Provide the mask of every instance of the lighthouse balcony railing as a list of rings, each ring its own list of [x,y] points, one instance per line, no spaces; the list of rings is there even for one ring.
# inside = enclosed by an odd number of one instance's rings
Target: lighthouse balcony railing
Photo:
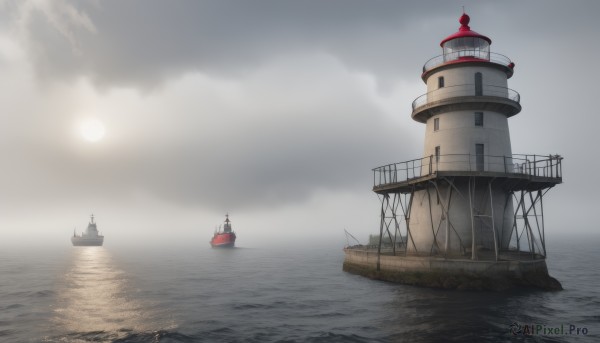
[[[463,49],[443,54],[432,58],[425,63],[423,67],[423,74],[443,64],[461,61],[468,61],[479,60],[499,64],[512,69],[513,63],[507,56],[496,53],[492,53],[486,50],[474,49]]]
[[[416,179],[433,175],[440,171],[457,172],[490,172],[496,174],[505,174],[530,176],[557,179],[562,179],[562,157],[558,155],[534,155],[516,154],[508,156],[479,155],[469,154],[448,154],[438,156],[432,155],[417,159],[381,166],[373,169],[374,175],[374,187],[378,187],[393,184],[404,183]]]
[[[504,87],[491,85],[483,85],[478,89],[475,84],[462,84],[460,85],[448,86],[437,89],[424,94],[418,97],[413,101],[412,106],[413,111],[428,104],[438,101],[457,97],[474,96],[480,96],[497,97],[514,101],[520,104],[520,94],[516,91],[512,89]]]

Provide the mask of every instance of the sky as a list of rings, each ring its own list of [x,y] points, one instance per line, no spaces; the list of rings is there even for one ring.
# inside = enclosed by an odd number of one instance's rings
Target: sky
[[[251,247],[283,242],[313,244],[324,240],[345,245],[344,228],[365,243],[368,234],[378,232],[380,204],[372,189],[373,167],[423,156],[424,125],[411,120],[411,102],[427,90],[420,77],[422,64],[441,53],[440,40],[457,31],[463,5],[471,18],[470,28],[493,39],[490,51],[508,56],[517,65],[508,86],[521,94],[522,113],[509,119],[513,153],[563,155],[563,183],[552,189],[544,200],[547,237],[596,233],[597,152],[599,119],[596,81],[600,80],[597,64],[600,1],[340,1],[221,0],[209,1],[133,1],[0,0],[0,245],[44,244],[67,245],[74,229],[83,230],[93,212],[107,245],[184,244],[207,246],[213,231],[229,212],[240,245]]]

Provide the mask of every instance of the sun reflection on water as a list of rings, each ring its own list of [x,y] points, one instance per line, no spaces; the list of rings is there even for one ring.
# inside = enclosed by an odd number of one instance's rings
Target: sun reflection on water
[[[59,331],[70,335],[72,339],[80,339],[87,340],[89,335],[94,335],[96,340],[102,340],[102,336],[107,339],[114,339],[128,334],[132,332],[146,332],[150,330],[148,318],[150,315],[140,302],[130,296],[133,290],[131,283],[125,272],[117,268],[109,251],[102,247],[76,247],[73,253],[72,267],[65,275],[59,291],[54,323]]]

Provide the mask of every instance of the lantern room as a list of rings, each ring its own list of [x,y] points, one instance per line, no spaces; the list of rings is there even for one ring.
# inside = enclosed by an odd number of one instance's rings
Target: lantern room
[[[463,13],[459,20],[461,25],[459,31],[445,38],[440,44],[443,51],[443,60],[446,62],[463,59],[475,59],[490,60],[490,49],[491,39],[474,31],[471,30],[469,26],[470,18],[468,15]]]

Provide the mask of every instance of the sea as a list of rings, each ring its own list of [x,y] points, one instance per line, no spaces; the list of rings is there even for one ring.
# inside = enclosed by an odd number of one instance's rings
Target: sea
[[[525,289],[502,292],[451,291],[402,285],[368,279],[342,271],[344,242],[266,246],[240,246],[233,249],[212,249],[206,244],[175,247],[161,246],[128,248],[111,246],[109,237],[104,247],[72,247],[68,245],[42,248],[6,247],[0,249],[0,342],[450,342],[587,342],[600,341],[600,236],[548,238],[548,262],[550,273],[563,283],[564,291],[546,292]]]

